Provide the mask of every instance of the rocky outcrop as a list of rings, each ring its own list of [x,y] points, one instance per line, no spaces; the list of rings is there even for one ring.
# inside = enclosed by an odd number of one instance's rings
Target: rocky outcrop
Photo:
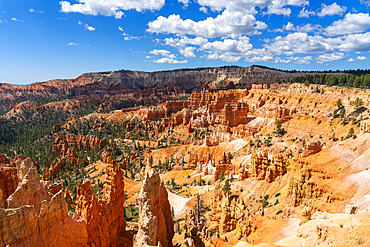
[[[20,181],[17,175],[17,171],[16,167],[0,167],[0,189],[2,192],[2,198],[5,205],[6,207],[7,205],[7,200],[10,195],[14,193],[14,192],[17,188],[18,184]]]
[[[111,157],[113,154],[113,149],[111,148],[107,148],[107,149],[103,151],[101,155],[102,159],[103,162],[106,163],[110,163]]]
[[[8,208],[16,208],[27,205],[33,205],[36,211],[39,212],[41,207],[41,203],[45,200],[50,201],[50,197],[44,187],[40,182],[36,168],[32,166],[29,169],[27,173],[24,177],[22,181],[19,185],[15,192],[7,198]]]
[[[260,154],[262,153],[254,153],[251,158],[251,164],[250,175],[257,178],[259,180],[265,180],[270,183],[276,179],[276,177],[284,175],[286,173],[287,169],[288,162],[287,161],[287,157],[283,156],[279,154],[279,155],[271,159],[268,158],[268,154],[266,153]]]
[[[66,163],[66,159],[65,157],[63,158],[58,158],[57,160],[53,161],[50,167],[51,168],[47,168],[44,175],[43,175],[42,179],[45,180],[50,176],[54,177],[58,174],[60,170],[64,169]]]
[[[210,246],[210,233],[206,227],[201,223],[197,222],[196,217],[195,210],[191,210],[186,213],[185,220],[185,235],[184,233],[185,241],[185,247],[201,247]]]
[[[53,153],[55,157],[66,156],[68,156],[66,152],[74,152],[72,151],[68,151],[68,148],[81,149],[85,150],[89,147],[91,149],[97,147],[100,151],[107,143],[106,139],[104,138],[100,140],[95,136],[90,136],[76,135],[70,134],[65,137],[63,136],[57,136],[55,139],[53,146]]]
[[[302,157],[306,157],[312,155],[321,151],[323,145],[322,145],[320,141],[311,141],[306,144],[305,143],[304,149],[302,155]]]
[[[247,121],[248,106],[247,103],[235,102],[231,103],[225,103],[225,107],[221,110],[220,115],[220,123],[225,126],[229,126],[232,127],[237,126],[237,125],[246,123]]]
[[[301,213],[301,220],[299,225],[303,225],[304,224],[310,220],[314,212],[312,211],[314,211],[312,206],[310,202],[307,202]]]
[[[252,228],[250,220],[250,215],[249,211],[244,203],[244,201],[236,196],[230,196],[222,191],[220,185],[215,187],[213,198],[213,206],[212,211],[210,216],[210,220],[218,224],[218,232],[221,234],[232,231],[232,230],[236,229],[236,232],[238,239],[246,239],[251,232]]]
[[[311,174],[310,170],[306,169],[302,169],[296,178],[292,178],[289,184],[288,189],[287,196],[289,200],[290,200],[292,205],[296,207],[308,200],[318,198],[322,193],[323,192],[318,189],[317,189],[315,184],[309,181]]]
[[[11,171],[8,177],[16,181],[21,178],[23,179],[15,191],[7,198],[5,208],[0,208],[0,225],[5,227],[0,227],[0,246],[51,246],[88,246],[86,226],[84,222],[75,220],[72,214],[68,213],[68,208],[61,190],[55,191],[62,186],[54,186],[49,190],[56,194],[52,196],[40,182],[36,167],[33,164],[33,160],[28,158],[17,157],[13,167],[8,167],[3,171],[7,172]],[[5,193],[10,193],[6,189]],[[7,196],[4,192],[3,196]]]
[[[215,171],[213,176],[213,180],[215,181],[219,180],[222,173],[225,175],[223,176],[234,174],[235,167],[231,163],[231,159],[229,156],[228,157],[224,151],[222,157],[215,166]]]
[[[59,132],[61,130],[61,126],[58,124],[56,125],[54,125],[51,133],[53,134]]]
[[[98,246],[115,246],[121,244],[132,245],[132,240],[127,235],[125,230],[126,224],[123,218],[124,192],[124,179],[122,170],[112,164],[108,164],[105,170],[106,174],[106,182],[103,191],[103,198],[99,198],[94,195],[90,180],[85,180],[83,184],[77,186],[76,211],[76,219],[83,220],[87,225],[88,240],[91,245]]]
[[[0,164],[9,164],[10,162],[9,158],[4,154],[0,153]]]
[[[61,191],[51,198],[50,202],[46,201],[43,201],[39,214],[35,209],[33,205],[26,205],[18,208],[0,209],[0,225],[5,226],[0,228],[0,246],[14,246],[18,247],[25,246],[46,246],[50,247],[55,246],[88,246],[86,227],[84,222],[74,220],[68,213],[67,205],[64,198],[62,191]]]
[[[14,162],[15,166],[17,169],[17,174],[20,181],[21,181],[28,172],[30,167],[34,167],[37,169],[39,169],[39,165],[32,159],[28,157],[21,155],[15,157]]]
[[[174,235],[174,229],[170,205],[168,199],[168,194],[163,182],[160,178],[158,173],[154,169],[147,165],[145,172],[145,177],[139,196],[139,229],[134,241],[134,246],[138,247],[141,246],[154,246],[159,245],[166,247],[172,247],[172,239]]]

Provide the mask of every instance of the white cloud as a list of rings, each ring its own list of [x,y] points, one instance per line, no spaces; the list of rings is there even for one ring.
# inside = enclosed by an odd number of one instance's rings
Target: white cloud
[[[288,64],[286,63],[291,63],[291,60],[289,59],[282,59],[278,57],[275,58],[275,59],[270,62],[275,63],[283,63]]]
[[[183,60],[181,61],[171,58],[163,57],[163,58],[156,60],[152,61],[155,63],[164,63],[177,64],[181,64],[188,63],[188,61],[187,60]]]
[[[369,7],[370,5],[370,0],[360,0],[361,4],[364,4]]]
[[[196,57],[196,54],[195,56],[194,52],[196,48],[192,46],[191,46],[184,48],[180,48],[179,51],[183,56],[188,58],[192,57]]]
[[[125,41],[138,40],[140,39],[140,37],[134,36],[128,36],[124,37],[124,39]]]
[[[146,30],[152,33],[171,33],[179,35],[192,35],[211,38],[217,37],[221,37],[225,38],[230,37],[236,37],[258,30],[267,28],[267,26],[264,22],[256,21],[256,18],[252,15],[239,12],[231,12],[226,10],[215,18],[209,17],[205,20],[197,22],[190,19],[183,20],[179,15],[174,14],[169,16],[168,18],[161,16],[149,23],[149,28]]]
[[[181,3],[186,7],[187,7],[190,1],[191,0],[178,0],[179,3]]]
[[[124,31],[122,27],[118,27],[119,31],[123,31],[122,32]]]
[[[356,59],[360,61],[367,61],[368,60],[367,57],[363,56],[358,56]]]
[[[14,17],[10,19],[13,21],[19,22],[23,22],[23,20],[18,19]]]
[[[37,11],[31,8],[30,7],[29,12],[34,13],[44,13],[44,11]]]
[[[72,42],[71,42],[66,45],[68,46],[74,46],[79,44]]]
[[[332,36],[339,35],[351,34],[363,32],[367,29],[370,28],[370,18],[369,13],[363,13],[353,14],[349,13],[345,15],[344,19],[333,22],[334,23],[326,28],[325,27],[326,35]]]
[[[67,13],[72,12],[81,13],[87,15],[92,15],[96,16],[100,14],[106,16],[113,16],[119,20],[124,14],[121,10],[135,10],[141,12],[145,10],[159,10],[165,5],[165,0],[149,0],[151,1],[143,0],[127,0],[123,1],[113,0],[77,0],[79,3],[72,4],[67,1],[60,1],[59,3],[61,6],[61,12]]]
[[[270,5],[268,7],[266,14],[272,14],[288,16],[291,14],[291,9],[286,7],[284,7],[289,5],[292,6],[304,6],[309,4],[309,2],[305,0],[272,0]]]
[[[207,8],[203,6],[204,7],[200,7],[199,10],[199,11],[203,12],[207,14],[208,12]]]
[[[87,30],[92,31],[96,30],[95,29],[94,27],[90,26],[89,27],[86,23],[84,26]]]
[[[315,15],[315,12],[314,11],[310,11],[306,9],[305,8],[304,6],[303,9],[299,12],[298,17],[302,18],[304,17],[309,18],[310,15]]]
[[[166,38],[165,41],[167,45],[176,46],[180,46],[189,45],[187,44],[195,45],[199,46],[204,44],[208,42],[208,39],[202,37],[190,38],[189,38],[185,36],[185,37],[175,39],[171,38]]]
[[[148,53],[155,55],[160,55],[165,56],[171,53],[170,51],[166,50],[159,50],[155,49],[151,51]]]
[[[78,21],[78,25],[84,25],[85,29],[89,31],[95,31],[96,28],[93,27],[88,25],[89,24],[85,24],[80,21]]]
[[[331,53],[333,54],[329,54],[319,55],[317,59],[320,61],[325,62],[332,62],[338,60],[344,60],[345,58],[345,54],[343,53]]]
[[[350,58],[346,61],[350,62],[354,62],[356,61],[352,58]]]
[[[267,31],[272,32],[276,32],[274,33],[280,32],[284,32],[284,30],[280,28],[276,28],[270,31],[270,30]]]
[[[305,64],[307,65],[311,63],[312,57],[313,56],[306,56],[304,57],[290,57],[290,60],[294,61],[294,63],[299,64]]]
[[[253,49],[253,45],[248,41],[250,41],[248,37],[242,37],[238,40],[230,39],[226,39],[219,41],[208,42],[202,45],[200,49],[208,53],[207,58],[210,59],[220,59],[224,61],[233,62],[237,62],[243,57],[244,57],[249,59],[258,55],[262,57],[264,56],[263,52],[257,49]]]
[[[335,1],[334,3],[330,5],[326,5],[325,3],[322,3],[321,7],[321,11],[317,13],[318,16],[323,17],[328,15],[329,16],[338,15],[342,16],[343,14],[347,9],[347,7],[343,6],[339,6]]]
[[[297,32],[295,33],[291,33],[284,37],[280,36],[275,37],[272,41],[264,45],[267,50],[277,55],[286,54],[284,55],[293,56],[294,54],[317,53],[327,53],[335,51],[333,47],[327,43],[325,39],[319,36],[310,36],[306,33]]]
[[[212,12],[213,11],[220,11],[227,10],[233,12],[243,12],[247,14],[256,14],[257,12],[255,9],[256,5],[257,6],[262,9],[268,6],[271,2],[271,0],[227,0],[229,1],[221,0],[197,0],[198,4],[204,7],[206,6],[210,8]]]
[[[254,56],[250,58],[246,58],[245,61],[253,63],[260,62],[269,62],[274,59],[273,58],[272,56],[267,56],[267,55],[265,56]]]
[[[317,24],[318,25],[313,25],[309,23],[301,26],[294,26],[294,24],[290,22],[289,21],[287,25],[284,25],[282,29],[284,29],[288,31],[294,31],[303,32],[307,33],[312,32],[316,30],[320,30],[321,28],[321,26]]]
[[[368,33],[356,34],[348,35],[342,38],[331,39],[328,41],[332,42],[336,42],[335,43],[340,51],[350,52],[361,51],[366,51],[370,50],[370,32],[366,32]]]

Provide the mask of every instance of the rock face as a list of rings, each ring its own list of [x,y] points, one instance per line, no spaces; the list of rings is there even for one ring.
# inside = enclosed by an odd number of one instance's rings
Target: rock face
[[[1,174],[7,176],[7,179],[1,180],[10,182],[5,187],[3,195],[7,202],[6,208],[0,208],[0,225],[5,227],[0,227],[0,246],[79,246],[88,246],[88,242],[86,226],[84,222],[75,220],[72,214],[68,213],[68,208],[65,199],[61,190],[57,192],[53,190],[62,187],[60,186],[50,190],[55,193],[52,197],[40,182],[37,170],[32,159],[21,157],[17,157],[12,167],[1,167]],[[18,183],[18,179],[21,181],[15,191],[8,198],[9,189]]]
[[[86,226],[84,222],[74,220],[68,213],[67,205],[64,198],[62,191],[61,191],[51,198],[50,202],[46,201],[46,200],[42,202],[40,213],[37,213],[33,205],[26,205],[18,208],[0,209],[0,225],[5,226],[0,228],[0,246],[40,246],[88,246]]]
[[[97,198],[94,194],[89,180],[85,180],[82,185],[78,185],[75,209],[77,213],[68,212],[68,208],[61,184],[51,184],[46,187],[40,182],[37,170],[29,158],[15,161],[18,168],[12,167],[12,175],[22,179],[14,193],[7,198],[7,208],[2,208],[4,194],[1,188],[0,209],[0,225],[8,227],[0,227],[0,246],[96,246],[132,246],[132,235],[125,231],[126,224],[123,218],[124,192],[124,179],[122,170],[109,163],[106,168],[106,182],[104,186],[102,198]],[[68,190],[65,195],[71,199]]]
[[[219,160],[218,164],[216,164],[215,170],[213,178],[214,181],[217,181],[220,177],[223,171],[225,176],[229,174],[233,174],[234,172],[235,167],[231,163],[231,159],[229,156],[228,157],[224,151],[221,160]]]
[[[254,153],[251,158],[251,171],[250,169],[251,176],[257,177],[258,180],[267,180],[265,181],[270,182],[275,181],[276,177],[281,176],[285,174],[287,170],[287,158],[281,155],[279,155],[271,160],[268,158],[268,154],[267,153],[259,154]]]
[[[1,153],[0,154],[0,164],[9,164],[9,158],[5,155]]]
[[[229,232],[235,229],[237,234],[238,239],[246,239],[252,230],[251,223],[249,219],[250,215],[249,211],[244,203],[244,201],[239,199],[238,197],[232,196],[231,197],[224,193],[222,191],[220,186],[216,186],[214,191],[213,202],[213,208],[212,212],[210,216],[210,220],[218,224],[219,233],[222,234]]]
[[[134,246],[147,246],[145,245],[155,246],[159,244],[165,247],[172,247],[172,239],[174,235],[174,228],[171,214],[171,210],[168,198],[168,194],[163,182],[160,178],[158,173],[153,169],[147,165],[145,172],[145,177],[139,196],[139,227],[137,235],[135,237]]]
[[[112,164],[108,164],[105,171],[106,173],[106,183],[103,190],[104,198],[98,198],[95,196],[89,180],[85,180],[83,184],[77,186],[76,211],[76,218],[84,221],[87,225],[88,241],[94,246],[114,246],[120,244],[124,244],[128,245],[132,244],[132,240],[126,237],[126,223],[123,218],[124,192],[124,179],[122,170]]]
[[[113,149],[111,148],[107,148],[107,149],[103,151],[101,155],[102,157],[102,161],[105,163],[111,163],[108,161],[112,160],[108,158],[111,157],[113,154]]]
[[[292,178],[289,184],[287,196],[288,198],[290,197],[291,202],[294,207],[298,206],[304,202],[306,200],[308,200],[313,198],[317,198],[323,193],[319,190],[316,190],[315,185],[314,183],[307,181],[311,178],[311,174],[310,170],[306,169],[302,169],[296,179]]]
[[[97,146],[100,151],[107,143],[106,139],[104,138],[100,140],[95,136],[90,136],[76,135],[70,134],[65,137],[63,136],[57,136],[54,142],[53,147],[53,152],[55,157],[66,156],[67,156],[68,147],[69,148],[80,149],[84,149],[84,150],[88,147],[91,149]]]
[[[301,218],[302,218],[300,222],[300,225],[302,225],[310,220],[312,216],[313,212],[313,208],[311,204],[312,203],[307,203],[303,209],[301,213]]]
[[[303,154],[302,152],[302,157],[306,157],[312,155],[321,151],[323,145],[322,145],[320,141],[312,141],[305,144]]]
[[[198,223],[196,219],[196,215],[194,210],[190,210],[190,211],[186,213],[185,220],[185,246],[188,247],[194,247],[192,246],[201,247],[210,246],[210,234],[206,228],[202,223]]]
[[[16,167],[0,167],[0,190],[2,190],[2,198],[5,204],[6,207],[7,203],[7,199],[10,195],[14,193],[14,192],[17,188],[19,181],[17,174],[17,170]]]
[[[43,185],[40,183],[38,175],[36,168],[32,166],[29,169],[28,173],[26,174],[16,190],[7,200],[8,206],[10,208],[16,208],[27,205],[33,205],[36,211],[39,212],[41,207],[41,203],[45,200],[50,201],[50,197],[47,192]]]

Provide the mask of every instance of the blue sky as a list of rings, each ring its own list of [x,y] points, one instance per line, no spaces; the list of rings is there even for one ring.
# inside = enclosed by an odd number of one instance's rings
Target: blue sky
[[[53,79],[74,78],[85,72],[111,71],[123,69],[147,71],[167,70],[181,68],[214,67],[229,65],[249,66],[255,64],[284,69],[311,70],[327,70],[369,68],[370,50],[370,0],[334,1],[290,0],[115,0],[65,0],[61,1],[45,0],[0,0],[0,82],[19,84],[26,84]]]

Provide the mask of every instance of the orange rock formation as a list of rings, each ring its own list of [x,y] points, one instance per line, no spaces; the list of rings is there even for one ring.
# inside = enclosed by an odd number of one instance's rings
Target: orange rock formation
[[[171,210],[168,198],[168,194],[163,182],[160,178],[158,173],[147,165],[145,172],[145,177],[139,196],[139,229],[134,241],[134,246],[145,246],[147,245],[154,246],[158,245],[172,247],[172,240],[174,233],[174,228],[171,214]]]

